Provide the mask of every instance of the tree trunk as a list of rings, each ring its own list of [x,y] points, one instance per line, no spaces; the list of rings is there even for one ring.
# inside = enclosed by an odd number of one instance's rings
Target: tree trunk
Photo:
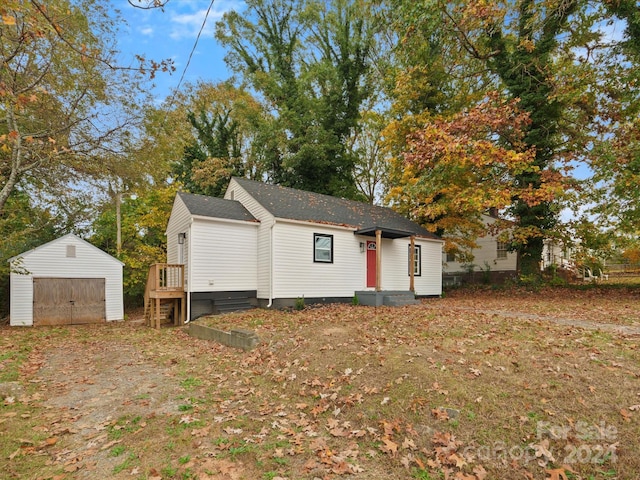
[[[116,212],[116,226],[117,230],[116,235],[116,246],[117,258],[120,258],[121,253],[122,241],[121,231],[122,227],[121,211],[122,193],[118,191],[115,196]]]

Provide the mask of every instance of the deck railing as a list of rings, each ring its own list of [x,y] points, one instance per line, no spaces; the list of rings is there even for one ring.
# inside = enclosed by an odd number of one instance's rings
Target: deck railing
[[[184,265],[178,264],[171,264],[160,263],[151,265],[147,283],[147,287],[149,291],[184,291]]]
[[[184,265],[178,264],[157,263],[150,266],[144,297],[144,304],[145,318],[148,325],[159,327],[161,319],[161,304],[169,302],[173,303],[174,313],[174,323],[183,325],[185,316],[184,275]],[[179,308],[179,312],[174,311]]]

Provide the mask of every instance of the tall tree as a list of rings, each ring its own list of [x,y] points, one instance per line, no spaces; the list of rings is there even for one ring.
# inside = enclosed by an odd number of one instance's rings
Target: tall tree
[[[352,135],[349,146],[356,160],[354,177],[355,175],[356,186],[362,197],[371,204],[382,204],[386,195],[388,172],[388,161],[381,140],[382,132],[388,120],[385,115],[372,110],[362,112],[362,117],[356,130]]]
[[[231,175],[239,175],[258,180],[274,163],[274,146],[280,139],[269,130],[273,119],[256,100],[243,87],[235,87],[229,82],[217,83],[199,82],[195,84],[186,84],[180,92],[174,92],[161,106],[149,105],[145,111],[144,132],[136,149],[136,160],[154,164],[153,175],[155,182],[161,183],[170,176],[182,183],[184,188],[194,193],[219,194]]]
[[[620,234],[636,238],[640,233],[640,192],[637,187],[640,183],[640,88],[640,12],[636,2],[622,0],[604,3],[614,18],[609,22],[617,28],[617,36],[609,35],[593,45],[588,54],[590,62],[598,67],[600,79],[597,105],[600,122],[597,129],[597,139],[594,143],[589,163],[595,174],[584,191],[584,203],[591,205],[589,212],[591,217],[601,228],[617,230]],[[624,24],[624,35],[618,40],[620,26]]]
[[[588,58],[581,58],[582,52],[589,52],[605,35],[598,23],[607,19],[602,6],[581,0],[511,0],[491,3],[480,0],[444,2],[440,0],[433,0],[412,6],[409,17],[418,25],[423,25],[441,40],[448,55],[435,57],[443,62],[434,64],[435,72],[442,66],[448,77],[455,78],[461,72],[479,79],[485,84],[480,90],[495,89],[519,101],[518,107],[528,114],[530,121],[524,131],[523,143],[535,153],[534,168],[522,171],[512,178],[515,193],[508,210],[518,224],[520,233],[527,233],[512,239],[512,246],[521,253],[521,273],[537,274],[544,238],[553,234],[562,205],[563,191],[560,187],[549,190],[546,186],[564,178],[572,163],[589,157],[598,118],[597,106],[603,78]],[[507,138],[493,137],[495,144],[509,147]],[[469,106],[478,102],[477,97],[466,95]],[[407,133],[422,128],[419,121],[413,127],[407,126]],[[567,182],[564,188],[569,188],[573,183]],[[424,91],[431,91],[428,84]]]
[[[373,44],[373,34],[370,26],[358,11],[358,3],[350,0],[291,2],[280,0],[249,0],[245,13],[228,12],[217,26],[216,37],[228,48],[227,63],[237,72],[259,93],[276,115],[274,126],[284,140],[280,150],[280,163],[273,168],[270,176],[274,182],[321,193],[352,197],[358,196],[353,176],[355,160],[347,147],[348,139],[358,123],[362,103],[371,93],[368,56]]]
[[[145,288],[149,266],[154,263],[166,261],[166,238],[165,233],[167,221],[171,211],[176,190],[176,185],[158,184],[150,188],[146,187],[132,188],[122,201],[122,240],[121,251],[118,252],[115,212],[110,204],[104,205],[92,226],[93,233],[89,239],[92,244],[117,257],[126,264],[123,271],[123,285],[126,301],[137,305],[141,304]]]
[[[113,141],[131,126],[131,101],[138,93],[135,75],[141,75],[146,66],[121,68],[116,65],[114,44],[118,23],[102,3],[92,0],[54,0],[49,2],[8,0],[0,8],[0,62],[3,66],[0,70],[0,212],[12,192],[21,181],[26,181],[33,189],[42,182],[58,188],[82,175],[100,170],[100,157],[111,153],[118,143]]]
[[[238,124],[229,117],[231,112],[227,110],[216,113],[209,117],[205,111],[200,111],[199,116],[190,111],[186,117],[196,133],[196,138],[185,149],[182,161],[174,164],[174,170],[177,178],[188,191],[213,196],[222,196],[231,177],[245,175],[241,154]]]

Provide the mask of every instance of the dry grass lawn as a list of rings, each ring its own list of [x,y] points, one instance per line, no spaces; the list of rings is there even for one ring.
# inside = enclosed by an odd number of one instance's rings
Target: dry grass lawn
[[[224,329],[240,327],[256,331],[263,342],[254,351],[244,352],[188,336],[188,327],[152,330],[135,323],[71,328],[1,328],[0,335],[0,477],[12,479],[278,479],[352,478],[373,479],[638,479],[640,469],[640,291],[633,288],[600,288],[584,290],[562,289],[533,292],[510,290],[454,291],[442,299],[425,299],[421,305],[399,308],[330,305],[289,312],[259,310],[198,320]]]

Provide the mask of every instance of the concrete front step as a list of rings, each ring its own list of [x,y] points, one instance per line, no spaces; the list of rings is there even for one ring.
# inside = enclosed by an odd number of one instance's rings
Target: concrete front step
[[[421,303],[412,295],[389,295],[383,297],[383,304],[387,306],[396,306],[415,305]]]
[[[359,304],[369,306],[380,306],[384,305],[389,306],[400,306],[417,304],[421,303],[415,299],[415,294],[410,291],[358,291],[354,293],[358,298]]]

